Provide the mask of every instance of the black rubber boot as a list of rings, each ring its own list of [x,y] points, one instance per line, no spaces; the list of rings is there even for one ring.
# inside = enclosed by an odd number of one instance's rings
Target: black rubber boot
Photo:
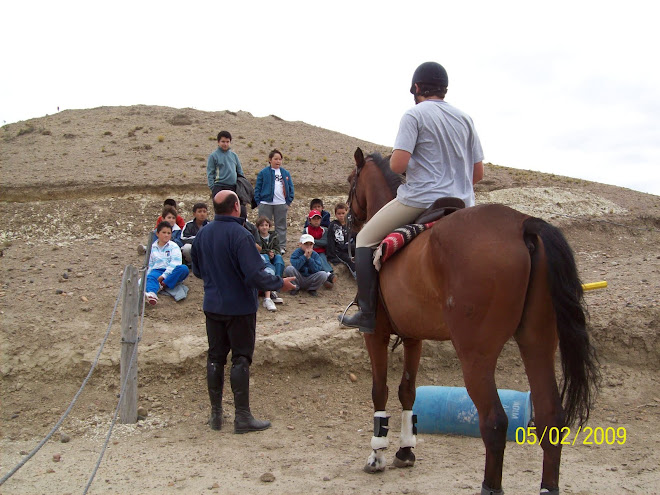
[[[264,430],[271,426],[270,421],[263,421],[255,419],[251,413],[249,403],[249,379],[250,373],[248,360],[244,357],[239,357],[232,367],[230,377],[231,385],[234,396],[235,410],[234,433],[240,434],[245,433]]]
[[[222,426],[222,400],[224,380],[224,366],[218,363],[214,363],[208,360],[207,361],[207,382],[211,406],[211,414],[209,422],[210,427],[214,430],[220,430]]]
[[[360,310],[352,316],[345,316],[340,322],[347,327],[359,328],[362,333],[374,333],[375,319],[375,311],[377,299],[378,283],[378,273],[373,264],[373,250],[369,247],[361,247],[356,249],[355,262],[357,276],[358,294],[357,299]]]

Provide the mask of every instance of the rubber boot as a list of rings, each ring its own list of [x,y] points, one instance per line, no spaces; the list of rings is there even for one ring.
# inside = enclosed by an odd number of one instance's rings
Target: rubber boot
[[[209,422],[211,429],[216,430],[220,430],[222,426],[222,401],[224,378],[224,366],[219,363],[214,363],[208,360],[207,361],[207,382],[211,406],[211,414]]]
[[[239,434],[264,430],[271,426],[270,421],[263,421],[255,419],[251,413],[249,403],[249,377],[250,375],[248,358],[243,357],[239,357],[232,367],[230,377],[231,385],[234,396],[235,410],[234,433]]]
[[[356,249],[355,260],[358,290],[357,300],[360,310],[351,316],[345,316],[340,322],[347,327],[359,328],[362,333],[374,333],[375,319],[375,311],[377,299],[378,283],[378,273],[373,264],[373,250],[369,247],[361,247]]]

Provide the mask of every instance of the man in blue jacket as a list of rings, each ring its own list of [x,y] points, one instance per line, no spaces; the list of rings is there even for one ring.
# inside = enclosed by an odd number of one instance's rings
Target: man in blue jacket
[[[232,364],[230,379],[235,405],[234,433],[244,433],[263,430],[270,427],[270,422],[258,420],[252,416],[249,405],[249,368],[251,364],[256,340],[256,314],[258,307],[257,289],[284,292],[294,289],[293,278],[281,278],[266,272],[264,262],[256,248],[253,236],[243,227],[238,196],[230,190],[222,190],[215,195],[213,202],[216,215],[213,221],[200,230],[196,237],[191,251],[194,275],[204,280],[204,294],[203,307],[206,317],[206,327],[209,346],[207,364],[207,381],[211,405],[210,427],[215,430],[220,430],[222,425],[222,399],[224,380],[224,367],[230,349],[232,353]]]

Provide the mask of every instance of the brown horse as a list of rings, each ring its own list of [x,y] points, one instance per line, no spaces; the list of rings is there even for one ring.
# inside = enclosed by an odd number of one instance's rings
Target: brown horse
[[[415,459],[412,449],[416,443],[412,410],[415,399],[415,382],[424,340],[451,340],[461,364],[466,388],[478,411],[480,432],[486,449],[486,459],[482,494],[501,494],[502,470],[508,420],[498,396],[494,375],[497,360],[505,343],[512,337],[517,341],[531,390],[536,427],[539,432],[586,421],[598,386],[597,360],[587,332],[581,285],[571,249],[559,230],[547,223],[502,205],[481,205],[457,211],[437,222],[384,264],[379,275],[380,293],[375,333],[364,335],[372,366],[374,417],[373,449],[364,471],[373,472],[385,470],[384,449],[388,446],[386,405],[388,397],[387,376],[388,347],[391,333],[400,336],[404,349],[404,373],[397,393],[403,408],[400,445],[394,460],[396,467],[413,466]],[[402,178],[389,170],[389,162],[376,155],[365,157],[359,147],[355,154],[356,168],[350,176],[349,208],[352,220],[358,228],[394,197]],[[543,451],[542,493],[558,494],[561,445],[553,445],[546,434],[541,444]],[[564,381],[560,395],[555,376],[555,355],[559,344]]]

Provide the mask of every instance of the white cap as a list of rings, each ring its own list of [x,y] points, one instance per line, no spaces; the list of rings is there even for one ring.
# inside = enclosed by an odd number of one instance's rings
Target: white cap
[[[300,239],[300,243],[303,244],[310,242],[314,243],[314,238],[312,235],[308,234],[303,234]]]

